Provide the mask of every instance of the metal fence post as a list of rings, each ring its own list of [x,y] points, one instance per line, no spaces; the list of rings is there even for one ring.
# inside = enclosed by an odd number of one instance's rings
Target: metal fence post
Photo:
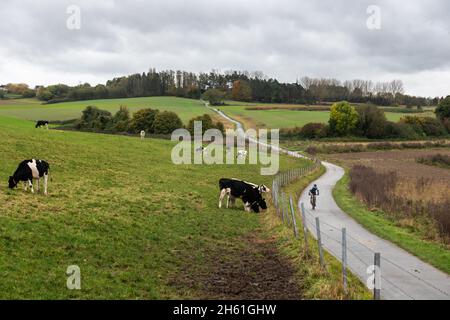
[[[346,228],[342,228],[342,266],[343,282],[344,292],[347,293],[347,249],[346,232]]]
[[[293,225],[295,238],[298,238],[298,231],[296,222],[295,213],[294,207],[293,204],[292,196],[290,196],[290,205],[292,216]]]
[[[306,218],[305,213],[304,204],[302,201],[301,206],[301,213],[303,229],[304,236],[305,248],[306,254],[308,251],[308,242],[307,233]]]
[[[319,217],[317,217],[315,218],[316,224],[316,229],[318,246],[319,254],[319,259],[321,266],[324,266],[323,252],[322,247],[321,235],[320,228],[320,224]]]
[[[381,257],[380,253],[375,253],[374,256],[374,300],[380,300],[381,298],[381,269],[380,267]]]

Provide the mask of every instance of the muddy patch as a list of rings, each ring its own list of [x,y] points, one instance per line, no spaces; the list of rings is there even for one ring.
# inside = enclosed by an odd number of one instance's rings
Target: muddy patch
[[[278,252],[275,239],[271,238],[262,238],[256,233],[240,239],[237,246],[220,248],[210,251],[204,268],[197,269],[187,266],[169,285],[178,287],[183,291],[189,288],[197,293],[195,298],[202,299],[277,299],[292,300],[302,298],[295,277],[295,271],[291,264]]]

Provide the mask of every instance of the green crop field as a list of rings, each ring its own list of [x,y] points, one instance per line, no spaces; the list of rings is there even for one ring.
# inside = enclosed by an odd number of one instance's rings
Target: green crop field
[[[329,111],[315,111],[289,110],[285,109],[286,105],[283,105],[284,108],[276,109],[276,104],[272,105],[268,104],[260,104],[264,107],[273,106],[275,109],[259,110],[247,110],[249,106],[254,107],[260,105],[256,104],[249,104],[239,105],[233,102],[229,105],[218,108],[223,111],[228,115],[238,119],[246,124],[246,127],[271,128],[285,128],[300,127],[310,122],[327,123],[329,119]],[[396,122],[406,115],[406,114],[395,112],[385,112],[386,116],[388,120]],[[430,112],[415,114],[411,114],[409,115],[428,116],[434,117],[434,113]],[[296,105],[287,105],[292,108]],[[305,107],[304,105],[300,105],[297,107]]]
[[[127,106],[131,112],[146,108],[155,108],[161,111],[166,110],[176,112],[185,124],[193,117],[207,113],[211,113],[210,109],[206,109],[202,103],[198,100],[170,97],[143,97],[141,98],[107,99],[70,102],[44,105],[37,100],[33,99],[28,99],[0,100],[0,115],[29,120],[66,120],[79,118],[83,109],[87,106],[92,105],[109,111],[113,113],[117,111],[121,105]]]
[[[194,298],[200,295],[198,286],[177,281],[193,274],[208,274],[211,263],[224,248],[240,248],[243,237],[259,229],[261,221],[257,214],[244,213],[242,209],[217,209],[218,181],[221,177],[234,177],[270,185],[272,176],[260,176],[258,165],[174,165],[171,161],[171,150],[175,143],[167,140],[146,139],[142,141],[132,137],[52,130],[35,130],[33,122],[0,116],[0,222],[0,299],[22,298],[41,299],[87,298],[114,299]],[[8,176],[12,174],[20,160],[36,158],[47,160],[50,164],[49,196],[28,193],[20,189],[7,189]],[[65,269],[70,265],[78,265],[81,270],[81,290],[67,290]],[[280,166],[284,169],[306,165],[306,161],[282,157]]]

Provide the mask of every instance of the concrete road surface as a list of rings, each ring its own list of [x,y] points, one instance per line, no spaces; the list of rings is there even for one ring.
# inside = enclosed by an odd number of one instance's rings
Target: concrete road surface
[[[347,235],[347,255],[349,268],[365,283],[368,277],[367,267],[374,264],[374,252],[379,252],[381,256],[381,295],[383,299],[450,299],[450,277],[442,272],[395,245],[372,234],[351,218],[338,207],[332,196],[332,191],[336,183],[344,174],[344,170],[340,167],[330,163],[322,162],[327,170],[325,174],[311,184],[302,194],[299,201],[304,203],[307,215],[307,227],[316,238],[315,217],[319,217],[322,242],[327,251],[341,260],[341,245],[342,235],[341,228],[345,227]],[[309,203],[308,190],[312,188],[312,184],[317,184],[321,194],[317,198],[317,208],[313,211]]]

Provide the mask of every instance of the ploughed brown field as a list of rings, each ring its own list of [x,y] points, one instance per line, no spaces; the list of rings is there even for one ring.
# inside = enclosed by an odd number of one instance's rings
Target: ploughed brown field
[[[417,158],[438,154],[450,156],[450,149],[445,148],[437,149],[401,150],[331,154],[326,157],[350,169],[350,190],[371,208],[379,208],[390,214],[403,225],[418,227],[431,239],[450,244],[450,169],[418,163]],[[432,226],[427,223],[422,223],[424,217],[431,218]]]

